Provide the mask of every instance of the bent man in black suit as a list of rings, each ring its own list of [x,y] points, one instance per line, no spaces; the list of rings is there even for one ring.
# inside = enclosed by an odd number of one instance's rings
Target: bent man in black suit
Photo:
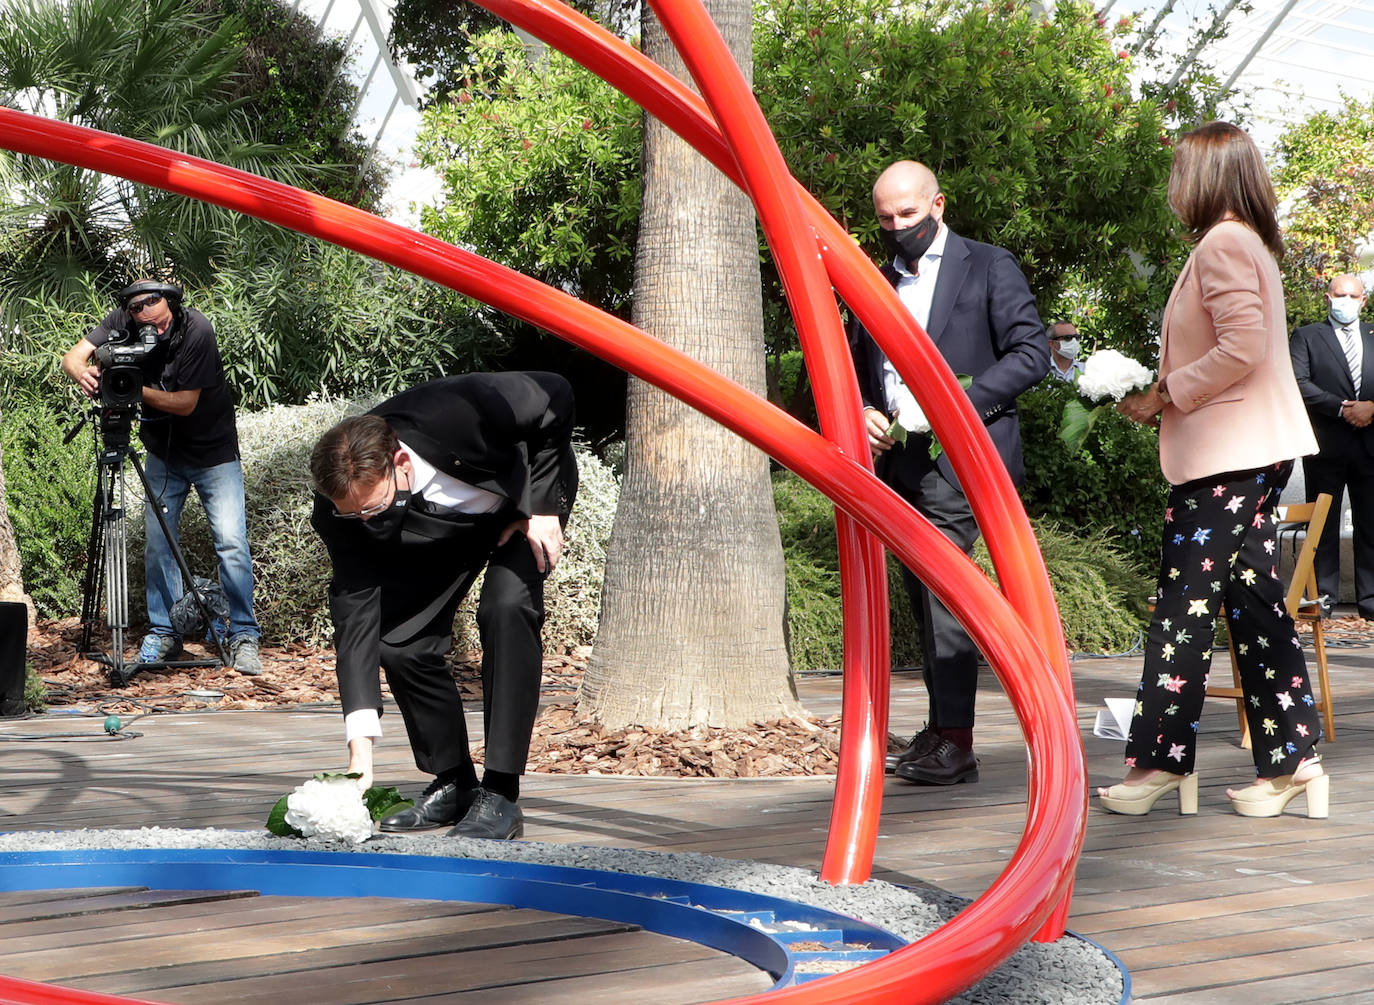
[[[1290,338],[1290,354],[1294,370],[1318,443],[1319,453],[1303,458],[1305,493],[1309,502],[1322,492],[1332,494],[1332,514],[1316,550],[1315,569],[1319,592],[1330,599],[1323,601],[1326,614],[1339,598],[1340,576],[1340,516],[1345,488],[1349,488],[1354,529],[1353,548],[1355,590],[1359,616],[1374,620],[1374,425],[1374,329],[1358,320],[1367,295],[1359,278],[1348,273],[1332,278],[1327,290],[1328,318],[1323,322],[1298,328]]]
[[[882,172],[872,191],[884,247],[892,257],[882,270],[955,373],[972,377],[967,393],[1015,482],[1024,475],[1015,399],[1046,376],[1050,363],[1047,338],[1027,283],[1012,254],[1002,249],[961,238],[942,223],[946,200],[933,173],[921,163],[900,160]],[[864,327],[856,322],[850,340],[865,410],[865,421],[880,476],[967,554],[980,533],[946,455],[931,461],[929,435],[910,435],[903,446],[887,434],[895,417],[907,431],[925,432],[929,428],[913,395]],[[888,765],[898,777],[921,784],[944,785],[978,780],[972,740],[978,657],[976,647],[951,614],[908,570],[903,577],[921,633],[925,683],[930,701],[928,723]]]
[[[573,400],[570,384],[554,373],[461,374],[414,387],[327,431],[311,452],[311,472],[316,493],[312,523],[326,545],[333,567],[329,596],[351,772],[360,772],[364,788],[371,784],[373,740],[381,735],[379,666],[384,670],[406,726],[417,767],[437,777],[414,807],[383,818],[380,829],[400,833],[456,824],[449,835],[509,840],[523,834],[523,813],[516,803],[536,712],[542,667],[543,582],[562,554],[564,527],[577,491],[577,468],[572,448]],[[456,609],[482,569],[486,570],[477,616],[482,648],[485,766],[480,786],[471,756],[461,699],[446,662]]]

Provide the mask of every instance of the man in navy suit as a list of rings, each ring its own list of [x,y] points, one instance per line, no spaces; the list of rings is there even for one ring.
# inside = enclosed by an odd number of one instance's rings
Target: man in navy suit
[[[1359,616],[1374,620],[1374,425],[1374,329],[1358,320],[1367,295],[1357,275],[1343,274],[1332,278],[1327,291],[1328,316],[1325,321],[1296,329],[1290,340],[1290,354],[1294,371],[1318,441],[1319,453],[1303,458],[1305,490],[1309,502],[1322,492],[1332,494],[1332,517],[1319,543],[1315,559],[1316,575],[1326,614],[1338,599],[1340,582],[1340,545],[1339,520],[1345,488],[1349,489],[1354,528],[1353,549],[1355,589]]]
[[[523,814],[517,802],[537,707],[542,667],[543,590],[545,578],[558,561],[579,478],[572,446],[573,396],[569,383],[554,373],[466,373],[421,384],[331,428],[315,446],[310,461],[315,497],[312,524],[327,547],[334,572],[328,592],[350,770],[371,785],[373,740],[381,735],[379,666],[384,670],[407,730],[417,767],[436,777],[416,805],[382,819],[380,830],[406,833],[455,824],[449,835],[506,840],[523,834]],[[485,762],[480,784],[471,758],[461,698],[446,661],[457,607],[482,571],[486,571],[477,613],[482,650]]]
[[[891,257],[882,270],[955,373],[973,378],[966,391],[1015,482],[1021,481],[1024,472],[1015,399],[1047,375],[1049,363],[1048,339],[1024,275],[1009,251],[958,237],[942,221],[947,202],[932,171],[916,161],[898,161],[883,171],[873,188],[873,201],[885,250]],[[851,332],[851,347],[864,403],[865,421],[880,476],[967,554],[980,533],[946,455],[932,461],[929,435],[911,435],[900,445],[888,434],[895,418],[908,432],[928,429],[915,398],[865,328],[856,322]],[[929,722],[888,765],[898,777],[920,784],[945,785],[978,780],[972,737],[979,656],[976,647],[947,609],[906,569],[903,577],[921,633],[925,683],[930,699]]]

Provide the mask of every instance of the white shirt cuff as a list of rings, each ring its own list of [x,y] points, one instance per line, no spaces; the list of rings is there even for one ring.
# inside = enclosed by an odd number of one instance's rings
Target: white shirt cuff
[[[382,734],[379,715],[376,709],[367,708],[353,711],[345,715],[345,726],[346,744],[357,738],[368,737],[375,739],[380,738]]]

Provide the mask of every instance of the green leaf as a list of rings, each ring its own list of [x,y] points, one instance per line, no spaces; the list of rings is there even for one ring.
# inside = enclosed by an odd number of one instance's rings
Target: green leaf
[[[1060,423],[1059,438],[1072,455],[1081,451],[1088,434],[1104,408],[1109,407],[1104,404],[1088,409],[1076,398],[1072,398],[1065,403]]]
[[[414,805],[413,801],[403,797],[395,787],[384,787],[374,786],[363,792],[363,800],[367,807],[371,818],[375,821],[402,809],[408,808]]]
[[[889,427],[886,431],[886,435],[895,441],[904,445],[906,444],[908,436],[908,431],[901,424],[899,420],[894,419]]]
[[[301,832],[287,823],[285,817],[288,807],[288,801],[289,795],[284,795],[278,801],[270,812],[265,828],[271,833],[277,836],[288,837],[305,837]]]

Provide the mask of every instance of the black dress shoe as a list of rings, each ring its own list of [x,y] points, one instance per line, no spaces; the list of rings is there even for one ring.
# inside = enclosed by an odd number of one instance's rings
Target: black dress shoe
[[[894,773],[898,764],[910,761],[928,754],[940,742],[940,736],[927,726],[920,731],[916,733],[906,747],[896,753],[890,753],[886,756],[885,769],[888,774]]]
[[[420,799],[414,806],[401,810],[382,818],[378,825],[380,832],[401,833],[429,830],[451,825],[462,818],[472,804],[478,789],[461,789],[455,783],[439,784],[437,778],[425,791]]]
[[[517,804],[498,793],[480,787],[475,790],[475,799],[471,807],[454,828],[447,833],[448,837],[463,837],[496,840],[510,840],[523,835],[523,812]]]
[[[898,764],[895,770],[897,777],[920,784],[929,785],[950,785],[962,782],[978,782],[977,760],[971,750],[966,751],[946,739],[939,739],[937,744],[926,754]]]

